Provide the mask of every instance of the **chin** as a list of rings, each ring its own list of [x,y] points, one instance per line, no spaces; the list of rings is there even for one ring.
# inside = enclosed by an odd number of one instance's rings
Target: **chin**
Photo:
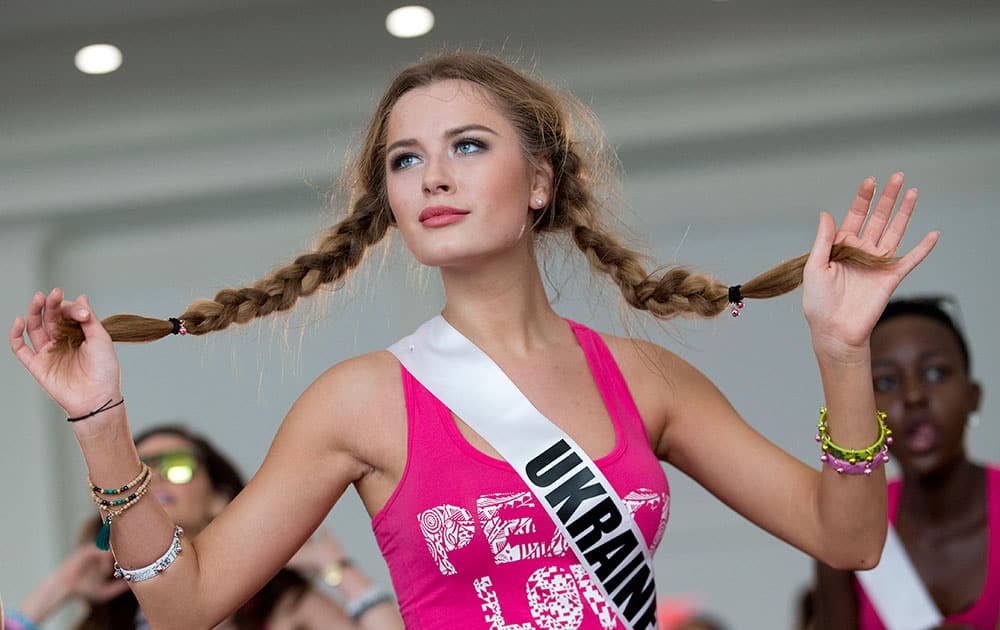
[[[950,454],[940,451],[936,451],[919,455],[908,455],[904,458],[898,459],[904,474],[915,476],[919,478],[932,478],[942,474],[946,474],[953,470],[957,464],[964,460],[964,454]]]

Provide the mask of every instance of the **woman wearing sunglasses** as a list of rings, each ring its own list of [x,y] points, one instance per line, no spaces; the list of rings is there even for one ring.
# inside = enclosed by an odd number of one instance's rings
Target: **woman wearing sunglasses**
[[[887,412],[895,439],[890,449],[902,472],[901,479],[888,485],[888,513],[917,575],[948,628],[995,629],[1000,619],[1000,469],[970,461],[965,448],[965,436],[980,403],[981,387],[972,377],[968,344],[946,308],[947,300],[921,298],[890,301],[871,335],[873,385],[878,406]],[[881,630],[894,624],[881,616],[873,603],[880,601],[877,591],[869,594],[850,572],[836,571],[819,564],[818,610],[822,628]],[[897,571],[892,577],[896,585],[902,581]]]
[[[396,607],[388,596],[374,597],[379,591],[363,572],[351,563],[333,536],[326,532],[307,543],[294,559],[219,628],[238,630],[266,628],[270,630],[301,629],[390,629],[403,627]],[[245,486],[235,467],[206,440],[178,426],[164,425],[139,434],[135,444],[141,459],[152,470],[149,492],[180,527],[196,536]],[[111,554],[97,550],[92,541],[101,523],[96,521],[85,528],[85,541],[25,599],[7,620],[7,630],[32,630],[75,598],[85,605],[85,615],[76,630],[137,630],[149,627],[127,582],[113,577],[114,568]],[[364,596],[375,602],[353,620],[342,606],[302,576],[336,582],[336,594],[350,607],[350,602]]]

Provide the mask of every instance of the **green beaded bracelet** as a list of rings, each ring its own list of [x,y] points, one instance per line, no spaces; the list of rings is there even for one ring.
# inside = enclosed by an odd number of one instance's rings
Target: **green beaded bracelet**
[[[863,449],[845,449],[836,445],[829,436],[827,420],[827,407],[821,407],[818,425],[818,432],[815,438],[817,442],[820,442],[822,451],[831,455],[837,459],[853,464],[862,461],[872,462],[883,447],[892,443],[892,432],[886,424],[887,413],[880,411],[876,411],[876,417],[879,427],[880,434],[875,443]]]

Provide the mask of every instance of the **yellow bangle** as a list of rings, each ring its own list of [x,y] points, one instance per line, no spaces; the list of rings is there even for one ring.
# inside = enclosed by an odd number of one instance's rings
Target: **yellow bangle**
[[[885,421],[887,416],[883,411],[876,411],[876,418],[879,429],[879,436],[874,444],[862,449],[847,449],[840,447],[833,442],[828,432],[827,415],[827,407],[821,407],[816,441],[820,443],[823,453],[831,455],[837,459],[852,464],[865,461],[871,463],[883,448],[893,442],[891,429],[888,428]]]

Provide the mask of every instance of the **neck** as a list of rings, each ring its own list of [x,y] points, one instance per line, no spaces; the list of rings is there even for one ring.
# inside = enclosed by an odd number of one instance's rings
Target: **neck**
[[[904,512],[914,519],[939,522],[946,521],[970,511],[981,508],[984,476],[984,469],[963,457],[930,474],[922,475],[904,473],[903,482],[900,499],[900,513]]]
[[[446,302],[442,314],[449,323],[485,351],[501,351],[506,354],[524,355],[555,344],[567,328],[550,305],[533,251],[530,245],[511,255],[460,268],[442,268],[441,273],[446,295]]]

